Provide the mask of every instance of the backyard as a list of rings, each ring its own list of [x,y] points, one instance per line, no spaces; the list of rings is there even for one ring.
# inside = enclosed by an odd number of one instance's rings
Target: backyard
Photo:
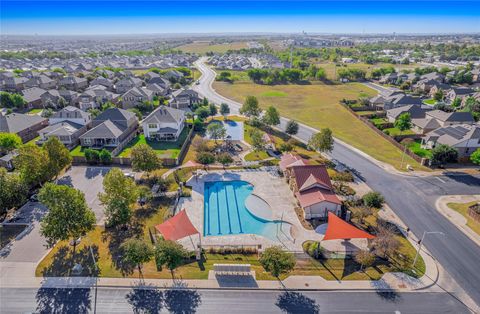
[[[318,129],[328,127],[333,131],[334,136],[363,151],[380,161],[388,163],[399,169],[402,157],[402,152],[359,120],[338,102],[343,99],[355,99],[366,96],[370,97],[376,95],[375,91],[359,83],[353,83],[337,85],[331,85],[316,82],[308,85],[277,85],[271,86],[255,84],[251,82],[237,82],[233,84],[221,82],[214,82],[214,88],[221,94],[242,103],[247,95],[253,95],[257,97],[263,109],[271,105],[275,105],[282,115]],[[405,163],[417,168],[422,167],[410,157],[406,157]]]
[[[120,152],[119,157],[130,157],[131,151],[136,145],[145,144],[149,145],[152,149],[156,151],[158,155],[162,158],[177,158],[180,152],[181,148],[187,137],[190,129],[186,127],[182,132],[176,141],[150,141],[145,138],[144,134],[137,135],[124,149]]]

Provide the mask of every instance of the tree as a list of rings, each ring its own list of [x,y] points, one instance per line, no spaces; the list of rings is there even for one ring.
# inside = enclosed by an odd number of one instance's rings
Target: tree
[[[444,165],[447,163],[452,163],[457,162],[458,156],[458,151],[454,148],[447,145],[442,144],[433,148],[431,152],[432,153],[431,162],[433,164]]]
[[[244,103],[240,109],[240,113],[248,117],[258,117],[261,111],[259,107],[258,99],[254,96],[247,96]]]
[[[216,145],[218,139],[224,139],[226,135],[226,129],[222,123],[218,123],[214,122],[215,123],[210,123],[207,128],[207,132],[210,138],[213,139],[214,139]]]
[[[104,164],[110,164],[112,161],[112,157],[111,152],[104,148],[99,152],[99,160]]]
[[[353,216],[358,219],[360,224],[362,224],[364,223],[364,219],[369,216],[372,215],[373,211],[372,211],[371,207],[365,206],[361,206],[353,209],[352,208],[353,214]]]
[[[272,126],[280,124],[280,117],[279,113],[275,107],[273,106],[269,106],[266,111],[262,118],[263,122],[264,123],[269,126]]]
[[[281,247],[277,246],[273,246],[264,250],[260,257],[259,261],[265,270],[271,273],[274,277],[278,278],[282,274],[290,272],[294,268],[295,264],[295,259],[293,254],[283,251]]]
[[[285,131],[288,135],[292,136],[297,134],[299,129],[299,126],[297,122],[293,120],[289,120],[287,123]]]
[[[183,261],[187,256],[187,251],[181,245],[176,242],[168,240],[160,240],[157,244],[155,248],[155,259],[157,267],[160,268],[164,265],[170,270],[173,278],[173,273],[174,269],[181,265]]]
[[[214,105],[216,104],[210,103],[208,108],[209,112],[210,117],[211,116],[215,116],[218,112],[217,107]]]
[[[314,149],[321,152],[331,152],[333,149],[334,142],[332,134],[332,132],[329,128],[325,128],[320,131],[320,132],[313,135],[312,136],[309,141],[308,144],[310,146]]]
[[[457,108],[461,106],[462,100],[461,98],[457,97],[452,101],[451,105],[452,107]]]
[[[18,109],[24,109],[27,103],[24,99],[22,95],[18,94],[11,94],[11,100],[14,107]]]
[[[394,126],[400,130],[402,132],[403,132],[410,129],[412,126],[410,113],[404,113],[400,115],[399,115],[395,121]]]
[[[6,133],[0,132],[0,153],[7,153],[21,146],[22,145],[22,141],[20,137],[16,134],[12,133]]]
[[[355,261],[361,265],[361,267],[360,271],[362,271],[364,267],[366,267],[365,268],[370,266],[374,263],[375,259],[375,255],[369,251],[367,250],[359,250],[355,255]]]
[[[104,192],[99,193],[98,195],[101,202],[105,207],[105,213],[107,221],[107,225],[111,226],[115,226],[128,224],[131,218],[133,207],[138,197],[138,189],[133,180],[125,176],[123,172],[118,168],[112,168],[105,177],[103,183]]]
[[[51,183],[46,183],[39,193],[38,198],[49,210],[45,217],[42,219],[40,232],[47,240],[50,245],[53,245],[55,242],[72,239],[74,244],[73,251],[75,254],[76,241],[79,237],[94,229],[96,220],[94,212],[88,207],[84,195],[81,191],[65,185],[58,185]]]
[[[134,171],[144,171],[148,172],[152,171],[160,166],[160,161],[157,154],[149,145],[145,144],[140,144],[134,146],[131,151],[131,161],[132,167]]]
[[[220,107],[220,111],[221,115],[225,116],[224,117],[224,121],[226,118],[230,113],[230,108],[227,103],[222,103]]]
[[[143,263],[149,262],[153,256],[153,252],[150,246],[142,240],[134,238],[130,238],[123,242],[120,247],[123,253],[122,259],[126,263],[135,266],[137,266],[140,274],[142,273],[141,267]]]
[[[21,180],[29,187],[33,187],[38,185],[49,179],[48,175],[49,159],[47,152],[35,145],[31,144],[22,146],[18,149],[18,154],[13,161],[15,168],[19,171]]]
[[[362,198],[362,199],[364,206],[369,207],[377,208],[377,209],[381,208],[384,202],[384,197],[378,192],[373,191],[366,193]]]
[[[223,165],[225,167],[227,165],[232,163],[233,161],[232,157],[227,153],[226,152],[219,154],[217,157],[217,161]]]
[[[255,128],[250,131],[251,144],[255,152],[256,151],[261,151],[265,149],[265,141],[263,138],[263,133],[259,130]]]
[[[210,114],[208,107],[203,106],[198,108],[195,111],[195,115],[202,120],[206,119]]]
[[[443,90],[439,89],[434,95],[434,99],[438,102],[442,101],[444,98],[444,94]]]
[[[8,173],[6,169],[0,166],[0,215],[2,215],[8,211],[9,209],[23,205],[26,200],[27,191],[27,187],[23,183],[18,174],[14,173]]]
[[[197,153],[196,158],[197,161],[202,164],[205,165],[211,164],[215,162],[215,157],[212,153],[208,152],[199,152],[201,153]]]
[[[84,150],[84,154],[86,159],[88,163],[93,164],[94,164],[100,161],[100,155],[99,151],[94,149],[87,148],[85,149]]]
[[[480,148],[479,148],[471,154],[470,158],[471,162],[475,164],[480,165]]]
[[[400,241],[396,238],[395,233],[395,227],[392,225],[378,220],[377,234],[376,238],[372,241],[372,245],[374,248],[376,254],[381,257],[385,258],[389,255],[391,255],[399,249],[400,245]]]
[[[60,140],[56,137],[51,137],[44,143],[42,148],[47,152],[49,162],[47,170],[49,177],[57,177],[61,170],[71,164],[72,158],[69,151]]]

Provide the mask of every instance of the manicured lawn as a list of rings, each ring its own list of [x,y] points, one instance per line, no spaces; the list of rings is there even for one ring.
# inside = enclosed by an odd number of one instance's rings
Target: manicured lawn
[[[43,110],[41,109],[32,109],[26,113],[30,115],[35,115],[41,112]]]
[[[428,100],[424,100],[423,103],[429,105],[433,106],[434,105],[436,104],[436,100],[434,99],[426,99]]]
[[[207,41],[197,41],[192,43],[187,44],[174,48],[184,52],[189,53],[193,53],[204,54],[208,52],[223,53],[229,50],[238,50],[244,48],[248,48],[247,43],[245,42],[235,42],[220,44],[213,44]]]
[[[431,158],[432,155],[431,150],[421,148],[421,140],[417,140],[413,142],[412,142],[406,146],[410,149],[408,150],[412,151],[415,154],[421,157],[426,158]]]
[[[256,152],[251,152],[249,153],[244,157],[246,161],[256,161],[263,160],[270,157],[267,152],[263,151],[260,151]]]
[[[410,130],[402,131],[399,129],[395,127],[391,128],[388,128],[384,129],[384,131],[388,131],[388,133],[390,136],[405,135],[409,135],[414,134],[414,132]]]
[[[456,211],[466,218],[467,222],[467,226],[473,230],[475,232],[480,235],[480,223],[476,221],[469,215],[468,214],[468,210],[469,206],[471,206],[477,203],[478,202],[471,202],[469,203],[448,203],[447,206]]]
[[[37,142],[40,138],[40,136],[38,136],[33,139],[25,143],[25,145],[33,144],[36,145],[36,140]]]
[[[271,86],[255,84],[251,82],[236,82],[232,84],[221,82],[214,82],[214,88],[221,94],[242,103],[247,95],[253,95],[257,97],[263,109],[273,104],[283,115],[318,129],[329,127],[333,132],[334,136],[352,145],[379,160],[390,164],[399,169],[402,157],[402,152],[355,117],[338,103],[342,99],[357,99],[361,93],[371,96],[377,95],[375,91],[359,83],[354,83],[334,85],[315,83],[308,85],[279,85]],[[272,97],[262,96],[267,92],[281,92],[288,95],[283,97]],[[407,163],[418,169],[420,165],[411,158],[407,157]]]
[[[182,146],[188,135],[189,130],[186,126],[182,132],[179,137],[177,141],[163,141],[159,142],[155,141],[148,141],[145,137],[143,133],[134,138],[122,151],[119,155],[119,157],[129,157],[131,153],[132,148],[137,145],[141,144],[145,144],[149,145],[152,149],[156,151],[159,156],[163,158],[176,158],[178,155]]]
[[[78,145],[75,148],[70,151],[70,155],[73,156],[78,156],[83,157],[85,156],[84,152],[84,148],[82,146]]]

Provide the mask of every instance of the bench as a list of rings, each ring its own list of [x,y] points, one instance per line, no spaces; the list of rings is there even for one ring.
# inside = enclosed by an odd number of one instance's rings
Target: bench
[[[251,273],[251,265],[249,264],[214,264],[214,269],[215,273],[223,275],[250,275]]]

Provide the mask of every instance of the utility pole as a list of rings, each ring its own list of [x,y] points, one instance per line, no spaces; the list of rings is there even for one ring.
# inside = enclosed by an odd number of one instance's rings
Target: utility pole
[[[402,156],[401,164],[400,168],[402,169],[404,161],[404,159],[406,152],[407,147],[408,146],[404,145],[404,148]]]
[[[91,244],[90,246],[90,253],[94,264],[95,272],[95,289],[94,306],[94,314],[96,314],[97,294],[98,284],[98,276],[97,271],[98,273],[98,268],[93,251]]]
[[[420,251],[423,244],[424,239],[427,234],[437,234],[446,235],[442,232],[436,231],[428,232],[424,231],[424,232],[421,239],[419,243],[419,246],[414,259],[412,266],[412,268],[414,268],[418,258],[419,254]]]

